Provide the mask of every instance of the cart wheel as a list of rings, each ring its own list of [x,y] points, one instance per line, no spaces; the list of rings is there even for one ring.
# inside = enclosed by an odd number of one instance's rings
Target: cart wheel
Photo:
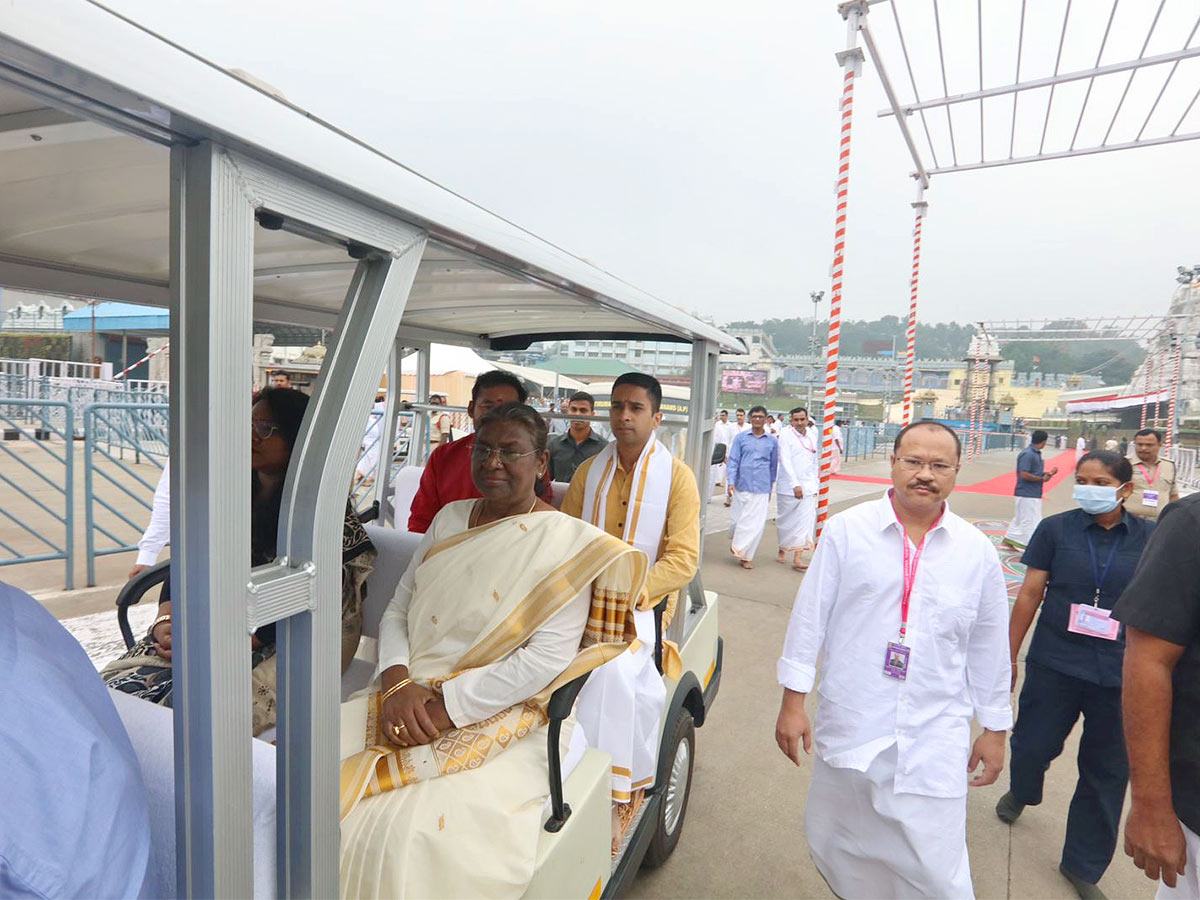
[[[672,854],[682,833],[690,792],[694,760],[695,732],[693,717],[687,710],[681,710],[675,724],[674,733],[668,751],[671,762],[666,781],[659,789],[664,792],[662,803],[659,808],[659,820],[643,861],[645,868],[654,868],[662,864]]]

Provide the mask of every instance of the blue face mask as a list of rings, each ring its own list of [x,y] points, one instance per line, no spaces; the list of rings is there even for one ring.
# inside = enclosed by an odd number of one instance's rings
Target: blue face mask
[[[1117,495],[1117,488],[1113,486],[1097,485],[1075,485],[1072,497],[1084,512],[1094,515],[1110,512],[1117,508],[1119,501]]]

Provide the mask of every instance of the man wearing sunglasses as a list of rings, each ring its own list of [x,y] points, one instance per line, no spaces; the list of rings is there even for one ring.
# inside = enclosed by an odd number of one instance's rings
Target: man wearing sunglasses
[[[795,763],[816,744],[804,826],[813,861],[836,895],[846,898],[917,896],[967,898],[973,896],[965,829],[968,776],[983,762],[983,772],[968,782],[974,788],[994,783],[1003,767],[1006,731],[1013,723],[1009,692],[1008,596],[998,556],[988,537],[947,508],[959,466],[960,446],[956,434],[941,423],[921,421],[902,429],[893,447],[890,491],[878,500],[861,503],[829,520],[794,605],[776,676],[784,689],[775,735],[780,749]],[[822,653],[819,712],[814,730],[804,706]],[[984,731],[971,745],[972,718]]]
[[[408,526],[409,532],[424,533],[439,510],[452,501],[482,497],[471,480],[471,456],[474,451],[476,436],[474,432],[464,437],[439,445],[429,457],[411,505]],[[507,403],[525,403],[528,393],[517,377],[503,370],[493,370],[477,376],[467,410],[476,428],[487,413]],[[547,469],[543,474],[539,496],[548,503],[552,500],[550,474]]]

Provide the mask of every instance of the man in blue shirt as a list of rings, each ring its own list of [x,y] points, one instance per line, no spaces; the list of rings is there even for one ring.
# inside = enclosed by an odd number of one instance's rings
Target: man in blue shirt
[[[150,857],[150,828],[146,791],[134,751],[107,689],[81,646],[37,601],[15,587],[0,583],[0,770],[3,774],[3,800],[0,804],[0,898],[137,897],[142,892]]]
[[[1048,438],[1047,432],[1037,429],[1031,436],[1031,443],[1018,456],[1016,470],[1017,479],[1014,491],[1015,501],[1015,514],[1003,539],[1004,543],[1015,549],[1024,550],[1042,518],[1043,485],[1057,473],[1057,467],[1045,472],[1041,452]]]
[[[731,530],[731,549],[744,569],[753,568],[753,559],[764,530],[768,512],[770,494],[775,481],[779,462],[778,439],[765,431],[767,415],[766,407],[756,406],[750,410],[750,430],[742,432],[735,438],[727,460],[727,490],[732,502],[730,526]]]

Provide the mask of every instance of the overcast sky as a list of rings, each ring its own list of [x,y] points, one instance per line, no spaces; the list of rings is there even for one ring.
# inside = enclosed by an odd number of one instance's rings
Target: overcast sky
[[[546,0],[108,0],[107,5],[223,66],[245,69],[304,106],[455,191],[672,303],[718,320],[811,315],[810,290],[829,290],[841,72],[833,55],[846,44],[846,29],[832,0],[767,0],[735,4],[690,0],[609,0],[604,4]],[[1200,141],[1064,160],[934,176],[924,231],[921,284],[922,319],[940,321],[1166,311],[1177,265],[1200,263]],[[845,316],[907,315],[914,185],[910,160],[894,119],[875,117],[887,102],[870,61],[856,92]],[[950,94],[979,89],[977,4],[945,0],[940,5]],[[984,86],[1014,81],[1021,0],[984,0]],[[931,0],[896,0],[919,90],[924,99],[942,93]],[[1053,73],[1067,0],[1036,0],[1027,16],[1021,81]],[[1112,6],[1109,0],[1084,0],[1073,7],[1059,71],[1094,66]],[[1101,65],[1138,56],[1159,0],[1121,0]],[[1200,57],[1181,63],[1144,136],[1170,133],[1200,86]],[[1200,0],[1168,0],[1145,52],[1148,56],[1183,49],[1200,15]],[[1137,75],[1109,143],[1136,136],[1170,66]],[[1098,79],[1077,142],[1083,147],[1102,139],[1129,76]],[[1047,152],[1070,145],[1087,81],[1057,89],[1046,139]],[[913,99],[890,8],[880,3],[869,16],[902,101]],[[1015,154],[1037,152],[1049,92],[1024,94],[1018,108]],[[1008,155],[1012,100],[987,100],[983,128],[989,157]],[[979,160],[979,102],[954,109],[955,149],[960,163]],[[952,163],[944,111],[927,115],[939,165]],[[927,167],[934,165],[919,117],[912,117]],[[1200,132],[1200,101],[1178,132]]]

